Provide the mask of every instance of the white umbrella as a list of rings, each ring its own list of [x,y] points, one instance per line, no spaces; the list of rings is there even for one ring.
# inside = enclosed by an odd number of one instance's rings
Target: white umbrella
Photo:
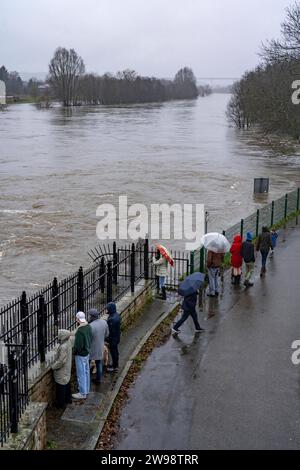
[[[218,233],[208,233],[202,237],[201,242],[202,244],[206,249],[215,253],[221,253],[221,254],[225,253],[229,251],[231,246],[229,242],[226,237]]]

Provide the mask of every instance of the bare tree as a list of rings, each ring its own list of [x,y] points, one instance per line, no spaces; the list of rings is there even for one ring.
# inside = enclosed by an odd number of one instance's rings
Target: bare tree
[[[50,82],[54,89],[58,98],[63,102],[64,106],[71,106],[77,104],[79,85],[80,79],[85,72],[85,68],[83,60],[76,52],[73,48],[69,50],[60,47],[56,50],[52,59],[49,65]]]
[[[294,2],[296,3],[286,9],[287,17],[281,25],[281,31],[282,37],[279,41],[273,39],[262,46],[261,57],[268,63],[273,63],[300,59],[300,2]]]

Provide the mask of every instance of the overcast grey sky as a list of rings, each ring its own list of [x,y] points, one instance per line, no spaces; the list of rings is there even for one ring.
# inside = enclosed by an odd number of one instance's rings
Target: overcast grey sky
[[[247,69],[254,67],[258,61],[257,53],[263,40],[278,36],[280,32],[280,25],[285,15],[284,9],[294,0],[190,0],[12,0],[0,0],[0,65],[4,64],[10,70],[33,72],[47,72],[49,62],[56,47],[61,46],[74,48],[84,59],[87,70],[102,73],[109,71],[114,72],[127,68],[131,68],[144,75],[154,75],[162,77],[172,77],[180,67],[186,65],[191,66],[198,77],[223,76],[238,77]]]

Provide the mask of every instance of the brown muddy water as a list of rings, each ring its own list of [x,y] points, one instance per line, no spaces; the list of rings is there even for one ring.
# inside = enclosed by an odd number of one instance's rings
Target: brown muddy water
[[[258,207],[258,201],[253,198],[253,177],[270,177],[270,193],[264,202],[269,202],[300,184],[300,156],[282,154],[260,144],[257,136],[248,132],[240,132],[229,126],[225,117],[225,109],[230,95],[216,95],[192,101],[181,101],[159,104],[117,107],[84,107],[66,110],[56,107],[49,110],[38,110],[32,105],[13,105],[0,115],[0,305],[21,294],[23,289],[33,293],[56,276],[61,278],[77,269],[80,265],[87,266],[90,262],[87,253],[98,241],[96,235],[96,207],[103,203],[117,204],[119,195],[128,195],[128,204],[139,203],[204,203],[210,214],[209,229],[224,229]],[[183,248],[183,244],[176,242],[173,247]]]

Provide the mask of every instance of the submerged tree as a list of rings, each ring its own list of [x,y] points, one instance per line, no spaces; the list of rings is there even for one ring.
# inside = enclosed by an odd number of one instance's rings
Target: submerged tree
[[[77,104],[80,79],[85,72],[85,68],[83,60],[76,52],[73,48],[69,50],[60,47],[56,51],[49,65],[49,80],[55,91],[58,98],[63,102],[64,106],[69,106]]]
[[[227,116],[237,127],[242,128],[253,126],[258,126],[266,132],[271,133],[287,134],[297,139],[300,137],[300,107],[292,103],[292,85],[295,80],[300,79],[300,4],[296,3],[287,10],[287,18],[282,25],[282,39],[269,41],[263,48],[262,54],[264,62],[254,70],[246,73],[240,81],[233,86],[233,94],[227,109]]]

